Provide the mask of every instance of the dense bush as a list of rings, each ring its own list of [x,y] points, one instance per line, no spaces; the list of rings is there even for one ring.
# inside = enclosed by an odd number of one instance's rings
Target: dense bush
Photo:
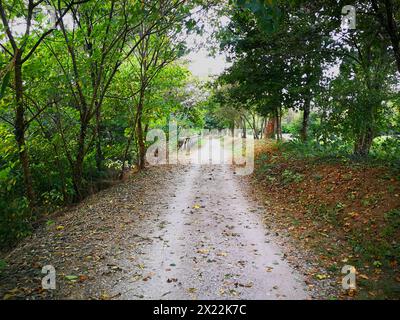
[[[389,161],[400,166],[400,136],[396,135],[397,136],[381,136],[374,139],[371,150],[371,155],[375,158],[385,161]]]

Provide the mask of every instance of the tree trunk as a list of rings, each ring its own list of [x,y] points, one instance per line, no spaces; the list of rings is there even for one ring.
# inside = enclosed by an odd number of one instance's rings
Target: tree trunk
[[[253,128],[253,133],[254,139],[258,139],[258,135],[257,128],[256,120],[254,114],[252,114]]]
[[[282,136],[281,121],[281,113],[280,106],[278,109],[277,107],[275,111],[276,115],[275,118],[276,122],[276,126],[275,128],[276,130],[276,134],[277,140],[282,140]]]
[[[87,129],[87,124],[85,119],[82,120],[78,142],[78,147],[76,159],[72,172],[73,184],[75,193],[74,202],[78,202],[82,200],[84,195],[83,194],[83,188],[82,184],[83,178],[83,166],[85,154],[85,144]]]
[[[100,107],[97,102],[96,105],[96,157],[95,155],[96,162],[96,166],[98,171],[102,171],[102,163],[104,159],[102,152],[101,143],[101,112]]]
[[[35,196],[33,188],[33,182],[30,168],[28,152],[25,137],[25,124],[23,96],[22,64],[21,57],[21,53],[18,51],[16,54],[14,76],[15,74],[15,83],[16,105],[15,132],[15,136],[18,148],[19,157],[23,173],[24,184],[25,188],[25,192],[28,202],[30,208],[33,212],[35,209]]]
[[[247,130],[246,126],[246,122],[245,118],[242,118],[242,127],[243,125],[242,132],[242,138],[245,139],[247,138],[247,134],[246,130]]]
[[[376,106],[380,104],[382,100],[374,100],[375,97],[371,97],[367,104],[364,105],[364,109],[361,111],[363,114],[363,118],[359,124],[358,128],[355,132],[354,155],[361,158],[366,158],[368,155],[374,138],[376,122],[375,118],[376,112]],[[376,90],[380,87],[378,83],[374,83],[373,87],[368,81],[367,86],[369,90]]]
[[[145,151],[146,153],[145,147],[143,129],[142,119],[143,107],[144,94],[144,90],[142,89],[140,93],[139,101],[137,111],[137,116],[138,114],[137,121],[137,131],[136,129],[137,135],[136,133],[139,149],[139,167],[140,169],[144,169],[145,165]]]
[[[385,29],[389,36],[391,42],[394,55],[398,72],[400,72],[400,35],[395,17],[396,11],[392,0],[381,1],[373,0],[372,2],[372,6],[382,27]],[[381,6],[378,5],[379,2]]]
[[[265,127],[265,139],[271,139],[275,138],[275,131],[276,121],[275,117],[271,117],[271,115],[268,119],[267,123]]]
[[[302,127],[300,133],[301,140],[304,142],[306,142],[308,138],[309,117],[310,115],[310,99],[307,97],[304,102],[303,111]]]
[[[143,130],[141,116],[138,121],[137,128],[137,134],[139,150],[139,167],[140,169],[144,169],[145,165],[145,144],[143,138]]]
[[[371,126],[367,125],[365,129],[358,136],[355,142],[354,149],[354,154],[358,157],[364,158],[368,156],[372,143],[374,137],[373,132],[373,130]]]
[[[128,138],[128,140],[125,149],[122,164],[122,166],[119,178],[122,179],[123,179],[123,175],[125,171],[126,167],[127,157],[128,159],[128,154],[131,144],[131,143],[133,139],[133,133],[131,132]]]
[[[262,120],[262,122],[260,130],[260,139],[263,139],[264,130],[265,130],[266,119],[265,116]]]
[[[54,151],[56,155],[55,159],[56,165],[58,169],[60,175],[61,183],[61,192],[63,196],[63,203],[67,203],[69,200],[68,194],[66,189],[66,185],[65,172],[62,164],[60,160],[59,153],[56,145],[52,143]]]
[[[120,175],[120,179],[124,178],[123,177],[123,174],[126,168],[126,163],[128,159],[128,153],[135,135],[137,123],[138,115],[137,111],[131,124],[131,127],[132,129],[129,135],[127,143],[125,149],[123,159],[122,167]]]

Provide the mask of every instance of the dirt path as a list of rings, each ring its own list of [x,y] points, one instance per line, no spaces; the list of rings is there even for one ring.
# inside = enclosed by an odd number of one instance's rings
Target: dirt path
[[[160,215],[158,224],[150,224],[150,228],[138,232],[141,237],[151,237],[153,241],[141,248],[142,253],[137,265],[126,276],[127,281],[123,281],[114,289],[114,294],[121,293],[121,298],[143,297],[149,299],[185,299],[189,298],[208,299],[234,298],[251,299],[303,299],[307,297],[299,278],[282,258],[282,253],[270,240],[258,216],[259,210],[254,208],[244,196],[238,183],[228,165],[190,165],[182,173],[185,178],[175,186],[175,195],[163,200],[166,204],[166,210]],[[147,281],[129,281],[128,278],[135,280],[135,275],[141,275],[144,268],[150,277]],[[220,153],[214,140],[211,150]],[[210,150],[207,142],[202,150]],[[130,261],[126,261],[122,264],[127,267]],[[207,161],[207,157],[203,155],[202,159]]]
[[[11,267],[1,279],[3,294],[14,287],[18,287],[22,296],[56,298],[170,299],[309,299],[302,277],[287,264],[282,253],[262,223],[261,216],[264,208],[258,207],[245,196],[239,180],[228,165],[189,165],[175,167],[166,172],[160,169],[155,170],[152,177],[147,177],[151,185],[143,186],[133,181],[97,195],[75,210],[56,221],[56,225],[62,224],[63,230],[44,229],[11,253],[7,259]],[[50,293],[37,289],[40,273],[37,268],[44,263],[54,264],[58,273],[59,289]],[[79,274],[78,279],[70,281],[61,276]],[[37,269],[32,272],[32,265],[25,259],[33,259]],[[87,231],[84,235],[78,231],[79,226]],[[59,259],[58,251],[64,252],[63,260]],[[217,141],[212,141],[213,150],[221,151],[216,149]],[[93,219],[104,221],[99,227]],[[210,150],[207,142],[202,150]],[[14,285],[4,283],[14,279]],[[35,289],[26,289],[33,284]],[[137,212],[142,213],[138,220]]]

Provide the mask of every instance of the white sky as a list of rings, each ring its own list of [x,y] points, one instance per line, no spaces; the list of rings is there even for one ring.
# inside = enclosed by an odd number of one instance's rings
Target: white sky
[[[203,48],[196,52],[194,51],[185,57],[185,59],[188,59],[189,63],[188,67],[194,76],[201,78],[206,78],[212,76],[221,74],[224,70],[229,64],[227,63],[224,55],[217,55],[216,57],[212,57],[208,56],[208,50]]]
[[[204,31],[202,35],[192,34],[187,38],[187,44],[191,52],[182,58],[189,61],[188,67],[194,76],[201,78],[206,78],[220,74],[231,64],[226,62],[226,58],[224,54],[217,53],[213,56],[209,56],[209,51],[207,48],[212,41],[213,27],[209,19],[216,13],[211,11],[206,14],[206,16],[201,16],[199,23],[204,26]],[[222,25],[226,25],[230,20],[226,17],[218,17],[219,23]]]

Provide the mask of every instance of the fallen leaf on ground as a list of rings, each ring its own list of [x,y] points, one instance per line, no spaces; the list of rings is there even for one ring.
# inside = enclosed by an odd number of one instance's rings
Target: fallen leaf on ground
[[[74,275],[66,275],[65,278],[70,281],[74,282],[74,281],[78,280],[78,276]]]
[[[100,295],[100,300],[110,300],[111,297],[106,293],[104,293]]]
[[[85,275],[80,275],[79,277],[79,281],[82,282],[88,279],[89,278]]]
[[[14,299],[16,295],[20,292],[20,289],[19,288],[15,288],[11,290],[10,290],[4,294],[3,299],[4,300],[9,300]]]

